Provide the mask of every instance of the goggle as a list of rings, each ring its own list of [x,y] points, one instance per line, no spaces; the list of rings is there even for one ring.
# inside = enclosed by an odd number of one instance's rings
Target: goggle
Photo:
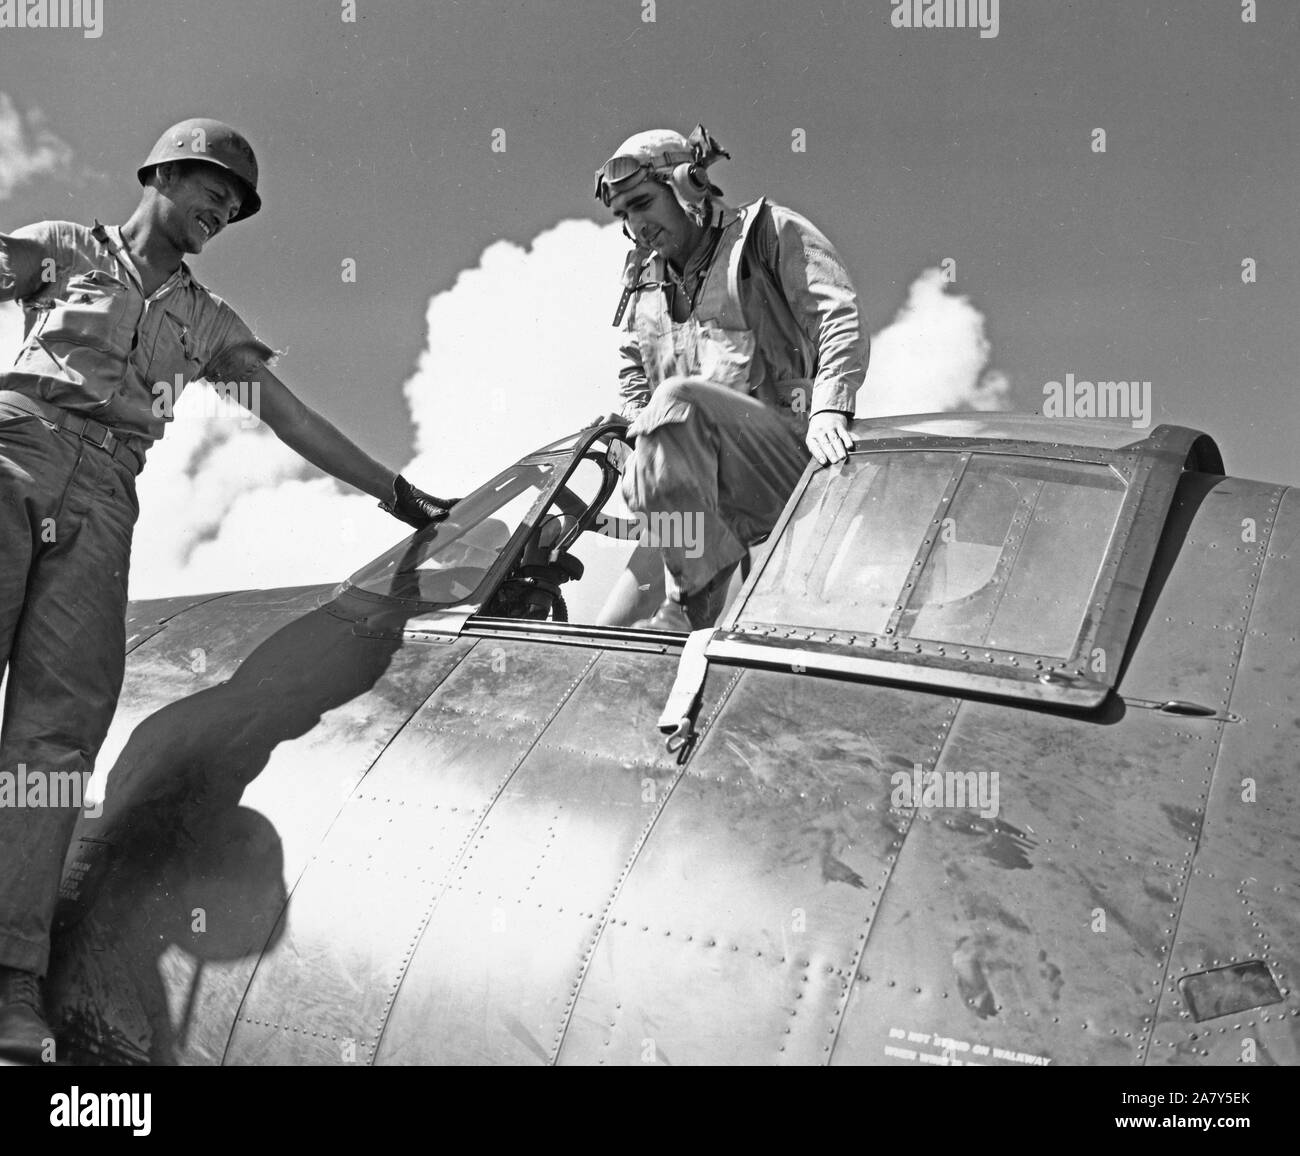
[[[656,158],[659,164],[651,164],[639,157],[630,155],[621,155],[610,158],[595,173],[595,197],[608,206],[615,191],[613,186],[621,185],[617,192],[622,193],[636,187],[649,177],[659,167],[667,168],[680,163],[690,162],[694,156],[690,153],[665,153]]]

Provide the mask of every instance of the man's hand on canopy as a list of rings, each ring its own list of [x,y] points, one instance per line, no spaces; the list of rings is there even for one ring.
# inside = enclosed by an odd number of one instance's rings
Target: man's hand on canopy
[[[823,411],[813,415],[809,422],[806,438],[806,445],[813,457],[823,466],[844,460],[848,451],[854,447],[854,439],[849,430],[849,419],[846,414],[830,411]]]

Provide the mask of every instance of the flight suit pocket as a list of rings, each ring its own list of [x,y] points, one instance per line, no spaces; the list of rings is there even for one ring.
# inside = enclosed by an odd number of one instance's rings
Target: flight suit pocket
[[[748,392],[755,347],[754,336],[750,331],[724,329],[710,321],[701,321],[692,336],[694,340],[694,359],[698,367],[696,372],[711,383],[742,392]]]
[[[741,392],[748,392],[755,347],[754,335],[746,330],[726,329],[714,321],[692,317],[683,322],[673,322],[659,302],[657,309],[637,312],[637,339],[648,381],[653,389],[671,376],[701,377],[713,384]]]

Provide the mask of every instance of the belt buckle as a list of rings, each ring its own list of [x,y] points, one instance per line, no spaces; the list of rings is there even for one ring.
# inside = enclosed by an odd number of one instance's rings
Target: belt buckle
[[[83,427],[82,438],[92,445],[102,449],[111,454],[117,439],[111,430],[101,425],[99,427],[102,431],[102,436],[100,440],[95,440],[88,430]],[[100,423],[92,423],[98,425]]]

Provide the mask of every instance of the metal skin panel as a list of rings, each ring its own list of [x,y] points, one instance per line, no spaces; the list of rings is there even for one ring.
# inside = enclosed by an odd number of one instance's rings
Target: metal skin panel
[[[395,994],[431,909],[454,880],[457,865],[491,806],[556,709],[597,655],[574,648],[547,649],[482,640],[429,698],[351,796],[293,894],[280,940],[259,965],[231,1042],[227,1063],[370,1063]],[[313,982],[302,984],[304,960]]]
[[[293,618],[313,611],[329,589],[320,586],[265,592],[249,592],[196,600],[190,610],[172,615],[165,624],[128,650],[122,689],[114,719],[96,760],[96,777],[102,788],[135,726],[173,700],[213,687],[231,677],[252,650]]]
[[[548,694],[555,716],[513,772],[461,855],[444,889],[426,909],[427,922],[401,984],[376,1056],[377,1063],[483,1063],[544,1064],[554,1062],[586,959],[622,877],[680,771],[655,730],[652,710],[667,692],[676,668],[673,658],[519,643],[519,653],[534,656],[545,668],[582,661],[573,682]],[[720,692],[717,680],[704,688],[705,709],[712,710]]]
[[[1194,478],[1186,478],[1176,500],[1175,517],[1184,518],[1192,511],[1192,522],[1159,592],[1141,641],[1124,672],[1118,689],[1126,697],[1160,701],[1183,700],[1225,710],[1267,540],[1267,529],[1272,521],[1281,489],[1232,478],[1220,479],[1196,505],[1199,487]],[[1253,530],[1242,524],[1247,519],[1254,519]]]
[[[170,888],[147,877],[147,842],[132,838],[118,815],[130,810],[116,786],[107,796],[101,817],[81,816],[65,867],[47,988],[56,1028],[62,1023],[73,1046],[131,1062],[144,1062],[169,1050],[166,1043],[155,1053],[152,1041],[172,1039],[162,1009],[166,1001],[153,977],[155,934],[148,929],[156,921],[143,894],[158,894],[157,901],[171,911]],[[227,596],[218,600],[191,599],[195,607],[172,618],[129,652],[118,710],[97,758],[96,791],[107,792],[107,780],[138,726],[178,700],[218,685],[233,675],[246,655],[283,625],[312,609],[327,588],[310,588]],[[136,621],[153,622],[163,614],[148,612]],[[106,874],[116,878],[109,888],[102,887]],[[137,911],[144,930],[131,926]],[[130,862],[122,869],[113,865],[125,856]],[[237,616],[228,607],[233,600],[240,603]]]
[[[828,1054],[849,983],[905,827],[905,817],[890,810],[890,771],[931,762],[956,703],[948,698],[831,681],[814,675],[733,670],[736,685],[671,795],[613,902],[581,985],[559,1059],[561,1063],[659,1064],[823,1062]]]
[[[128,604],[126,616],[126,653],[130,653],[141,643],[161,631],[171,619],[192,608],[217,599],[231,597],[230,594],[219,593],[199,596],[183,596],[134,602]]]
[[[184,615],[131,656],[132,678],[150,683],[154,694],[138,696],[116,726],[129,728],[107,777],[105,809],[101,818],[82,817],[67,873],[50,986],[55,1013],[79,1046],[120,1058],[166,1063],[220,1062],[240,1000],[259,954],[275,937],[287,894],[354,785],[441,675],[471,643],[440,647],[362,636],[315,590],[222,600]],[[200,671],[179,665],[196,649],[206,656]]]
[[[1223,724],[1166,719],[1150,711],[1130,711],[1120,718],[1077,720],[987,703],[963,702],[936,769],[998,773],[998,815],[982,818],[976,808],[922,807],[911,825],[868,941],[834,1053],[835,1063],[1128,1064],[1140,1062],[1165,967],[1180,899],[1186,885],[1209,776],[1201,730]]]
[[[1300,535],[1300,496],[1291,488],[1281,500],[1271,535],[1266,534],[1262,516],[1259,528],[1265,554],[1232,693],[1232,706],[1242,717],[1242,724],[1225,726],[1190,893],[1178,929],[1168,983],[1163,991],[1149,1062],[1160,1064],[1300,1064],[1300,1002],[1294,988],[1300,973],[1300,753]],[[1196,1022],[1177,981],[1212,968],[1252,960],[1265,963],[1284,1000]]]

